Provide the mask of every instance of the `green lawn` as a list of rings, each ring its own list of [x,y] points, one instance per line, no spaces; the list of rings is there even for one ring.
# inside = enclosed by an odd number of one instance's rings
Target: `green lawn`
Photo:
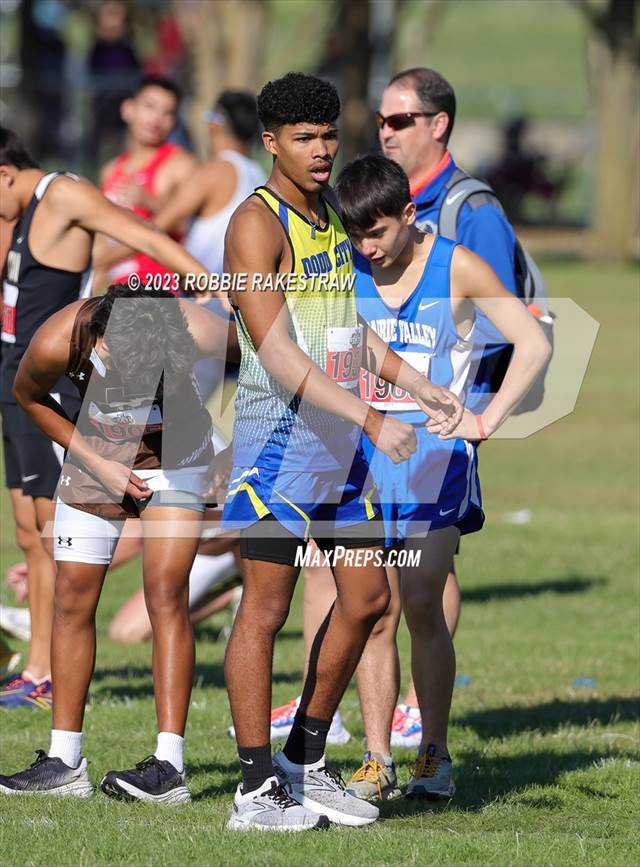
[[[488,521],[484,532],[464,542],[459,567],[466,600],[457,640],[458,670],[472,680],[455,690],[450,744],[455,761],[458,791],[455,801],[439,808],[399,801],[383,808],[384,821],[364,830],[341,830],[282,839],[228,834],[224,827],[238,777],[233,743],[225,733],[230,720],[222,673],[224,645],[215,641],[221,620],[198,630],[198,670],[188,733],[187,763],[195,802],[175,810],[117,803],[98,796],[87,802],[3,799],[0,808],[0,862],[19,865],[183,865],[387,865],[424,864],[627,865],[640,862],[637,825],[640,797],[638,738],[637,392],[637,272],[549,262],[546,271],[552,294],[572,296],[603,325],[575,413],[525,442],[497,441],[482,447],[481,472]],[[140,582],[135,563],[108,581],[100,613],[98,661],[86,721],[86,750],[94,782],[109,768],[129,766],[154,749],[154,717],[148,647],[120,648],[106,641],[108,617]],[[44,713],[4,712],[0,718],[1,770],[16,770],[32,760],[35,747],[48,745],[49,716]],[[297,694],[303,664],[299,598],[275,652],[274,702],[279,703]],[[350,745],[330,749],[330,757],[350,773],[360,761],[362,729],[354,689],[349,689],[342,706],[346,724],[356,737]],[[17,560],[5,498],[2,567]],[[530,524],[505,524],[505,513],[530,508]],[[409,779],[411,756],[396,753],[402,783]],[[593,687],[572,686],[576,678],[592,678]],[[405,677],[408,645],[404,632],[401,641]]]

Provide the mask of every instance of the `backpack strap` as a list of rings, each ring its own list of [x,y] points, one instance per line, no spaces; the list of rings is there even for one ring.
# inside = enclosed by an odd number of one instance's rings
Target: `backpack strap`
[[[473,208],[485,204],[490,204],[502,210],[501,206],[491,187],[485,182],[468,175],[460,169],[456,169],[445,187],[446,193],[440,209],[438,221],[438,234],[455,241],[457,234],[457,222],[461,208],[467,201]]]

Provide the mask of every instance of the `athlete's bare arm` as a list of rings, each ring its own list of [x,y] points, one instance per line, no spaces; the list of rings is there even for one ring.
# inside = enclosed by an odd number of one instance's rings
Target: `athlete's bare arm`
[[[234,193],[237,181],[237,173],[235,168],[229,161],[210,161],[197,167],[158,212],[154,216],[154,224],[165,231],[173,230],[183,225],[185,220],[196,215],[212,216],[227,205]]]
[[[58,380],[67,372],[69,360],[69,348],[73,325],[77,314],[85,300],[80,300],[67,306],[49,318],[34,335],[20,363],[14,383],[13,394],[17,401],[42,431],[76,458],[113,493],[125,492],[138,499],[143,499],[151,495],[148,486],[124,465],[98,457],[79,433],[60,405],[49,395]]]
[[[415,433],[411,427],[400,423],[383,425],[383,416],[334,382],[289,338],[289,316],[283,290],[251,291],[255,274],[258,281],[286,272],[290,266],[287,240],[278,221],[261,203],[253,199],[240,206],[232,218],[227,231],[225,245],[225,272],[247,275],[247,291],[234,291],[231,301],[239,308],[243,322],[266,370],[287,388],[322,409],[352,422],[365,430],[377,446],[395,461],[406,459],[415,451]]]
[[[182,299],[179,303],[200,357],[210,357],[225,358],[235,362],[240,362],[240,353],[235,322],[227,317],[220,316],[204,308]]]
[[[155,214],[171,203],[174,197],[197,171],[197,162],[193,156],[185,151],[179,150],[159,169],[155,184],[158,194],[153,197],[142,187],[132,182],[128,185],[130,189],[130,202],[141,206]],[[97,238],[94,250],[94,266],[101,270],[107,270],[131,256],[133,251],[131,245],[120,243],[114,246],[102,238]],[[116,160],[112,160],[103,169],[100,176],[102,186],[113,171]],[[184,219],[189,215],[185,215],[171,224],[171,228],[184,228]],[[154,225],[166,231],[169,227],[160,226],[154,219]]]
[[[198,166],[163,206],[156,211],[153,222],[156,227],[164,231],[169,231],[184,224],[185,220],[199,213],[207,198],[209,179],[206,166]]]
[[[170,270],[183,276],[190,273],[201,274],[208,274],[204,267],[175,241],[126,210],[115,205],[107,199],[91,184],[83,180],[78,182],[68,178],[60,178],[53,184],[49,194],[51,205],[57,206],[61,213],[67,217],[69,227],[79,226],[92,233],[100,232],[137,250],[156,260]]]
[[[189,179],[198,168],[198,162],[194,156],[186,151],[179,148],[158,170],[154,186],[157,195],[152,196],[143,189],[144,198],[143,205],[154,214],[160,211],[173,197]]]
[[[513,352],[507,372],[499,390],[482,414],[483,426],[488,436],[495,431],[505,420],[525,395],[551,354],[551,348],[542,330],[523,303],[506,290],[493,270],[483,259],[463,247],[458,246],[454,251],[451,268],[451,300],[454,319],[466,330],[473,317],[471,303],[475,304],[490,320],[505,338],[505,342],[513,344]],[[476,421],[472,414],[465,410],[462,421],[453,433],[444,435],[475,439],[480,438]],[[429,429],[438,432],[432,425],[428,424]]]

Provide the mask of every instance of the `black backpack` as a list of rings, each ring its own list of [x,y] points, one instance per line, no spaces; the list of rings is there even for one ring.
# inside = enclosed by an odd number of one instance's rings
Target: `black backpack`
[[[486,182],[470,176],[457,168],[446,185],[446,194],[440,209],[438,220],[438,234],[455,241],[457,233],[457,222],[461,208],[467,201],[472,208],[489,203],[504,213],[501,205],[493,190]],[[549,306],[547,289],[541,272],[533,258],[516,238],[516,285],[517,295],[527,307],[535,305],[537,322],[542,328],[553,350],[554,342],[553,325],[554,315]],[[542,403],[545,389],[544,385],[550,359],[513,413],[520,414],[537,410]],[[506,372],[513,348],[508,348],[491,356],[493,390],[497,391]]]

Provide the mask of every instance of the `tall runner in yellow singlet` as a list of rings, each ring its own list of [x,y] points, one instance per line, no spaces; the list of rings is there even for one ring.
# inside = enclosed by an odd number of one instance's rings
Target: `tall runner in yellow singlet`
[[[327,187],[338,145],[339,98],[333,86],[312,76],[291,73],[266,85],[257,99],[265,149],[273,156],[273,169],[265,187],[257,190],[234,214],[226,236],[225,269],[247,288],[232,292],[242,353],[233,444],[233,463],[224,515],[227,526],[240,528],[245,571],[244,593],[226,653],[225,671],[243,778],[235,797],[229,828],[282,831],[303,830],[329,824],[365,825],[377,819],[378,809],[347,794],[335,775],[325,769],[324,748],[331,719],[356,666],[371,629],[388,605],[389,590],[383,566],[372,562],[383,550],[377,507],[366,494],[367,466],[357,444],[361,430],[396,463],[407,459],[416,448],[413,427],[384,417],[360,401],[357,387],[360,364],[410,392],[444,434],[456,428],[462,411],[454,395],[418,374],[357,319],[351,274],[351,246]],[[272,760],[269,740],[273,642],[287,615],[305,546],[311,535],[328,554],[335,552],[333,567],[338,591],[336,602],[316,636],[300,707],[284,750]],[[278,282],[279,275],[292,275],[287,290]]]

